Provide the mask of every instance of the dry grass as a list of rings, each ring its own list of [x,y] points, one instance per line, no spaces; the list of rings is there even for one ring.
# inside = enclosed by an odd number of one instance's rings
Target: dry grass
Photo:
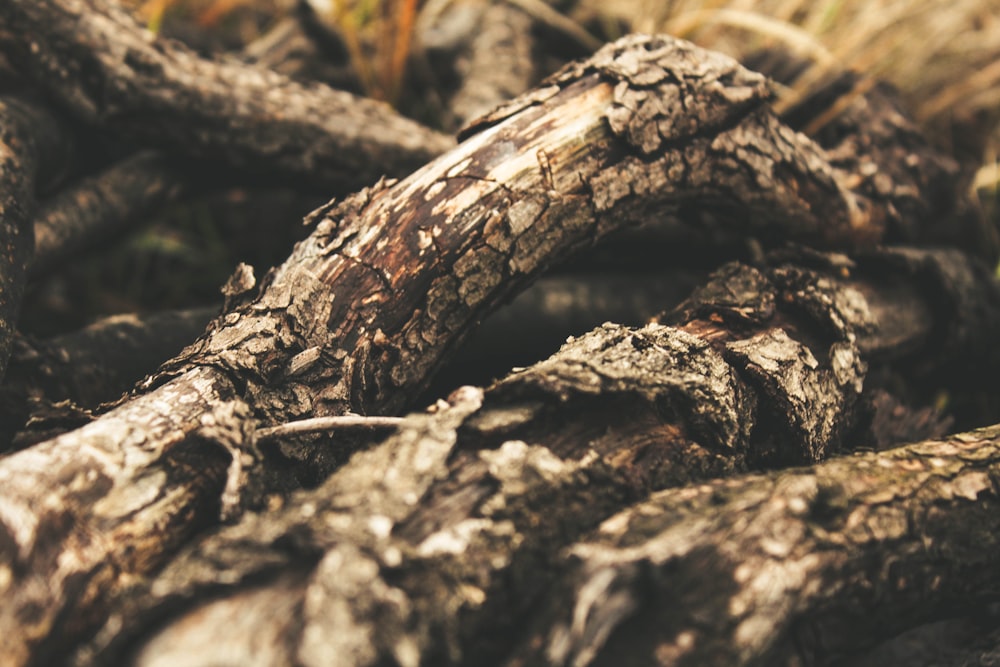
[[[645,17],[631,21],[633,29],[644,31],[666,31],[736,55],[767,45],[781,44],[812,60],[814,67],[803,83],[807,83],[833,68],[848,68],[894,82],[912,103],[919,118],[927,122],[943,116],[969,117],[982,112],[995,112],[1000,102],[1000,3],[996,0],[753,0],[681,0],[667,3],[650,0],[619,0],[634,3],[631,15]]]
[[[213,28],[224,18],[235,10],[256,4],[264,4],[257,0],[124,0],[124,4],[134,7],[139,15],[145,20],[149,28],[155,32],[159,30],[165,17],[170,14],[193,18],[199,25],[205,28]]]
[[[319,19],[340,36],[349,54],[362,86],[371,97],[396,103],[400,95],[416,19],[419,0],[311,0],[311,4]],[[126,5],[131,5],[154,33],[159,30],[165,19],[189,20],[206,30],[218,29],[225,19],[241,12],[256,10],[275,17],[290,12],[295,0],[123,0]],[[251,40],[255,35],[246,35]]]
[[[396,104],[400,96],[417,16],[419,0],[311,0],[310,4],[320,20],[340,36],[350,56],[353,67],[361,84],[369,96]]]
[[[1000,0],[673,0],[665,2],[658,0],[582,0],[593,3],[595,13],[610,13],[635,31],[671,33],[738,57],[764,47],[780,45],[811,61],[811,68],[788,89],[779,91],[779,106],[791,104],[835,69],[852,69],[875,79],[888,80],[898,87],[909,107],[928,132],[944,145],[962,143],[983,150],[984,166],[975,180],[982,193],[996,197],[998,177],[997,155],[1000,151]]]
[[[790,104],[834,70],[847,68],[896,84],[919,121],[943,144],[949,144],[956,129],[965,134],[964,141],[984,148],[988,168],[978,176],[978,183],[997,188],[996,154],[1000,153],[1000,0],[579,0],[575,16],[600,16],[606,26],[614,20],[631,31],[671,33],[738,57],[767,46],[783,45],[813,64],[790,88],[780,91],[779,106]],[[414,26],[420,24],[418,0],[310,0],[322,16],[343,38],[362,83],[370,95],[395,103],[399,95]],[[166,13],[183,14],[209,28],[236,10],[267,5],[275,11],[287,10],[293,0],[125,0],[135,6],[155,30]],[[425,0],[423,9],[440,12],[464,0]]]

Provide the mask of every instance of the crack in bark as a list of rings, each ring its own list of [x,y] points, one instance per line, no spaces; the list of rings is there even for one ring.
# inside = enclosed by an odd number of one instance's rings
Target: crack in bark
[[[314,233],[191,346],[146,385],[157,386],[81,430],[0,460],[6,502],[22,510],[64,503],[75,515],[33,517],[50,559],[17,560],[17,549],[35,548],[35,538],[13,541],[0,566],[20,568],[5,581],[11,602],[0,611],[0,639],[16,664],[44,661],[46,651],[83,638],[116,607],[111,623],[139,624],[166,599],[246,580],[257,567],[280,568],[291,541],[318,565],[302,586],[279,577],[287,595],[303,594],[304,624],[298,660],[322,662],[360,652],[373,663],[406,656],[498,658],[498,646],[470,646],[467,633],[495,620],[510,633],[524,626],[527,604],[549,583],[558,551],[648,489],[743,468],[745,443],[756,459],[808,460],[835,446],[853,421],[862,364],[835,366],[845,350],[858,360],[851,312],[820,316],[838,303],[796,290],[787,293],[806,302],[798,321],[835,333],[799,341],[785,331],[794,365],[757,363],[765,391],[752,391],[718,356],[708,335],[719,332],[718,322],[693,323],[687,332],[652,324],[640,333],[610,327],[568,345],[564,353],[592,358],[608,336],[616,340],[601,374],[587,374],[570,364],[565,378],[498,384],[479,432],[461,447],[466,419],[482,409],[480,393],[468,389],[373,450],[358,453],[319,489],[299,495],[282,511],[254,516],[199,543],[162,576],[148,591],[140,579],[150,571],[105,574],[108,549],[72,551],[79,541],[129,526],[97,522],[71,482],[103,469],[92,452],[126,459],[113,481],[127,487],[154,465],[170,472],[163,484],[177,490],[177,524],[139,526],[130,535],[164,560],[194,531],[205,486],[213,502],[229,497],[199,473],[197,438],[209,405],[240,399],[266,425],[300,416],[398,410],[425,382],[447,348],[474,324],[473,320],[573,248],[637,219],[688,203],[748,211],[748,221],[722,217],[723,224],[852,246],[881,234],[880,217],[852,218],[859,195],[846,189],[819,147],[780,124],[764,105],[765,80],[725,58],[667,37],[631,37],[556,75],[546,87],[485,118],[466,142],[398,183],[382,182],[322,214]],[[420,511],[419,502],[450,481],[451,469],[495,489],[468,517],[469,498],[456,500],[447,536],[463,543],[463,559],[422,559],[420,545],[393,535],[393,527]],[[832,412],[836,423],[802,446],[781,450],[786,434],[776,430],[771,442],[749,430],[768,415],[787,416],[793,427],[810,417],[800,403],[787,415],[796,387],[816,388],[812,410]],[[748,142],[770,147],[783,170],[761,176],[716,185],[721,159]],[[484,229],[502,211],[512,243],[506,280],[483,286],[475,265],[484,251],[499,262]],[[257,460],[248,461],[241,495],[258,501],[289,483]],[[61,553],[72,553],[69,575],[86,588],[38,588]],[[418,230],[441,225],[439,260],[430,268],[419,261]],[[602,407],[600,426],[571,424],[581,405],[596,411],[600,394],[614,393],[618,400]],[[357,298],[387,277],[395,299],[376,310]],[[653,85],[668,100],[686,96],[683,110],[661,107],[641,86]],[[0,6],[0,17],[35,15],[27,1]],[[997,328],[992,309],[983,308],[982,328],[969,335],[989,337]],[[981,292],[960,304],[968,308],[996,297],[976,273]],[[239,640],[206,623],[197,629],[218,641]],[[518,391],[546,398],[538,410],[519,402]],[[694,379],[682,373],[701,364],[717,371]],[[538,149],[550,150],[550,173],[538,167]],[[131,593],[136,593],[136,615],[122,612]],[[639,375],[638,388],[628,382],[630,363]],[[491,422],[503,431],[489,448]],[[509,581],[518,584],[521,598],[504,590]],[[839,223],[824,228],[819,213]],[[545,240],[541,248],[525,246],[533,238]]]

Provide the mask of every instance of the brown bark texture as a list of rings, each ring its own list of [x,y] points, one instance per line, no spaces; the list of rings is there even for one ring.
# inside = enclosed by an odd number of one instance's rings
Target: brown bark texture
[[[5,34],[31,36],[0,41],[5,55],[16,67],[42,85],[72,113],[87,122],[110,127],[145,144],[174,152],[227,163],[242,170],[308,182],[325,191],[348,192],[387,174],[401,176],[452,146],[452,140],[396,114],[386,105],[319,85],[305,87],[271,71],[231,61],[206,61],[177,43],[158,39],[140,27],[126,11],[109,0],[13,0],[0,6],[0,24]]]
[[[146,151],[128,158],[91,177],[64,189],[41,204],[33,221],[35,248],[29,272],[35,277],[51,272],[69,258],[85,252],[102,241],[123,233],[148,218],[161,207],[194,188],[180,168],[161,155]]]
[[[674,313],[683,326],[650,325],[640,329],[606,325],[566,344],[555,356],[481,391],[464,388],[428,414],[409,417],[397,434],[370,451],[355,456],[318,489],[294,496],[283,510],[247,516],[240,523],[194,543],[153,580],[129,590],[97,641],[77,656],[79,664],[114,662],[129,648],[137,664],[211,664],[227,655],[250,656],[263,632],[277,633],[257,664],[495,664],[529,628],[524,620],[552,594],[556,607],[573,597],[559,587],[565,550],[648,492],[745,470],[750,461],[812,461],[827,447],[841,447],[845,436],[871,443],[862,385],[868,359],[924,354],[924,345],[958,349],[931,334],[931,305],[918,290],[898,290],[899,269],[884,260],[845,279],[837,262],[818,272],[780,261],[767,272],[736,264],[720,271],[701,293]],[[913,253],[910,262],[965,265],[961,254]],[[895,582],[907,594],[925,597],[924,615],[950,599]],[[165,612],[175,619],[137,648],[127,640],[163,623]],[[758,628],[761,642],[798,618],[789,609],[773,628]],[[961,271],[967,279],[997,297],[987,274]],[[921,619],[903,595],[884,614],[912,612],[909,622]],[[534,661],[543,664],[587,664],[567,653]],[[1000,326],[995,317],[972,325],[978,333]],[[269,609],[276,603],[289,612],[278,626]],[[828,328],[822,342],[800,332]],[[845,595],[830,603],[836,609],[856,603]],[[690,535],[708,518],[695,514]],[[867,463],[837,475],[862,474]],[[241,633],[225,632],[239,618]],[[872,552],[889,547],[873,541]],[[709,315],[707,321],[683,313]]]
[[[20,337],[15,338],[10,364],[0,395],[3,407],[0,419],[1,451],[21,448],[56,436],[91,419],[91,412],[102,404],[114,401],[199,335],[218,312],[218,307],[175,312],[161,312],[146,316],[120,315],[96,322],[80,331],[41,341]]]
[[[6,369],[33,246],[32,220],[36,204],[35,197],[36,190],[55,180],[61,172],[61,165],[70,149],[70,138],[54,115],[42,106],[25,100],[7,96],[0,98],[0,287],[0,379]]]
[[[997,439],[996,428],[886,452],[843,457],[813,467],[709,481],[757,468],[814,463],[851,449],[940,434],[939,421],[885,398],[913,377],[984,378],[997,367],[1000,291],[989,268],[957,250],[877,246],[878,241],[941,238],[960,197],[941,202],[938,190],[957,186],[958,170],[912,134],[907,163],[871,137],[897,136],[903,117],[824,145],[796,132],[769,108],[769,81],[732,60],[665,36],[629,36],[554,74],[533,90],[470,124],[457,146],[383,107],[322,88],[308,88],[246,65],[208,61],[141,31],[123,12],[102,0],[14,0],[0,5],[0,50],[70,112],[142,142],[246,170],[265,169],[332,189],[371,183],[383,172],[400,174],[442,152],[403,180],[382,180],[307,217],[312,230],[282,265],[259,278],[242,264],[223,288],[226,304],[201,337],[91,422],[0,458],[0,657],[10,665],[239,665],[599,664],[622,658],[637,664],[762,664],[849,652],[878,634],[929,620],[960,598],[986,603],[997,593],[993,541]],[[557,353],[484,389],[463,387],[381,438],[377,432],[275,437],[273,427],[303,418],[404,412],[477,323],[559,260],[627,226],[660,222],[823,246],[826,252],[797,246],[724,265],[684,302],[645,326],[606,324],[567,342]],[[23,353],[25,393],[55,394],[37,375],[73,380],[41,354]],[[13,197],[30,202],[23,183],[11,178]],[[47,347],[63,357],[72,344],[64,339]]]

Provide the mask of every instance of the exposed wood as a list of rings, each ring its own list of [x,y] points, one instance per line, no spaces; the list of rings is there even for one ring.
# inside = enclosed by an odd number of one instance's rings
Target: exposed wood
[[[933,337],[934,319],[920,289],[902,287],[888,264],[863,270],[832,256],[822,271],[780,262],[764,272],[734,265],[721,271],[683,311],[694,316],[682,329],[653,324],[637,330],[610,324],[569,342],[551,359],[511,375],[484,393],[465,387],[427,414],[408,417],[383,444],[357,455],[318,489],[294,495],[281,510],[251,516],[190,546],[155,579],[127,591],[96,641],[77,655],[77,664],[121,664],[133,639],[141,637],[135,665],[212,665],[224,655],[252,655],[255,639],[270,631],[277,636],[255,664],[372,665],[394,660],[402,664],[492,664],[503,657],[523,631],[529,612],[551,598],[557,608],[565,592],[550,589],[562,568],[561,551],[650,490],[675,486],[746,469],[746,460],[814,460],[822,448],[833,448],[855,423],[865,363],[862,359],[893,354],[920,357],[925,346],[954,346]],[[932,264],[965,263],[959,254],[916,253]],[[292,611],[277,626],[267,608],[272,603]],[[998,290],[985,274],[976,281],[987,299]],[[1000,308],[983,325],[1000,332]],[[242,633],[224,631],[238,617]],[[716,507],[705,507],[702,520],[709,521]],[[808,434],[827,434],[822,446]],[[174,619],[154,634],[166,615]]]
[[[81,429],[0,459],[0,579],[6,604],[0,609],[0,649],[13,665],[48,664],[100,626],[105,629],[78,660],[105,659],[170,607],[253,580],[260,590],[231,590],[249,609],[293,611],[295,624],[267,627],[284,642],[265,653],[277,665],[292,655],[303,664],[451,662],[499,657],[551,576],[558,551],[650,489],[744,468],[748,462],[813,461],[841,445],[855,422],[869,358],[961,343],[977,350],[996,338],[995,286],[988,273],[941,253],[903,252],[873,259],[874,270],[837,256],[801,254],[766,267],[728,266],[678,314],[680,328],[603,329],[569,344],[557,359],[500,383],[486,396],[468,389],[370,451],[358,454],[319,489],[284,500],[296,471],[275,461],[295,450],[255,447],[251,416],[266,427],[304,417],[396,411],[424,386],[443,357],[480,318],[559,258],[627,224],[697,208],[724,228],[855,248],[882,238],[892,203],[831,164],[820,147],[781,123],[767,105],[767,82],[728,59],[666,37],[631,37],[607,47],[474,125],[461,145],[400,182],[383,182],[309,216],[316,228],[281,267],[258,281],[242,266],[225,287],[226,306],[202,338],[140,387],[132,399]],[[66,2],[87,11],[98,0],[20,0],[0,6],[0,26],[40,34],[37,59],[22,45],[11,53],[43,80],[75,84],[50,90],[93,121],[113,117],[122,103],[95,60],[96,75],[61,79],[46,65],[87,23],[49,43],[44,37],[53,26],[29,23]],[[255,631],[227,637],[227,597],[184,628],[194,659],[216,660],[225,643],[265,636]],[[163,81],[174,48],[122,27],[132,55],[121,60],[140,81]],[[155,131],[181,146],[190,138],[156,121],[159,113],[179,113],[167,88],[145,99],[144,117],[117,119],[139,138]],[[284,510],[252,517],[193,546],[147,588],[145,579],[200,530],[247,508],[287,503]],[[312,152],[291,142],[278,152],[248,151],[228,132],[205,134],[204,150],[234,141],[227,160],[284,165]],[[178,646],[170,625],[139,660],[157,660],[164,646]],[[283,96],[291,85],[255,73],[246,86],[262,100],[272,99],[256,83],[273,82]],[[915,263],[936,288],[925,294],[893,271],[912,276]],[[942,303],[964,325],[941,327]],[[478,633],[485,623],[502,629],[493,640]],[[240,84],[248,71],[241,68],[226,85]],[[372,145],[351,147],[359,161]],[[184,61],[196,73],[207,64]]]
[[[11,0],[0,5],[0,48],[15,66],[42,86],[74,114],[88,122],[102,124],[152,147],[221,162],[242,170],[313,184],[325,191],[347,192],[374,182],[384,174],[401,176],[453,146],[453,140],[396,114],[389,106],[320,85],[304,86],[272,71],[232,61],[206,61],[174,41],[158,38],[141,28],[127,12],[109,0]]]
[[[347,429],[382,430],[395,430],[402,422],[402,418],[398,417],[347,415],[331,417],[317,417],[260,429],[256,431],[257,442],[282,439],[304,434],[323,433],[333,433]]]
[[[179,362],[217,365],[241,377],[256,409],[267,421],[286,421],[308,415],[396,410],[425,383],[440,359],[468,327],[550,263],[622,226],[689,204],[717,212],[718,224],[846,245],[868,242],[881,234],[881,215],[862,215],[858,198],[842,187],[817,146],[779,124],[766,105],[766,80],[739,67],[735,62],[679,42],[656,37],[625,40],[554,76],[535,92],[480,122],[480,133],[402,182],[378,186],[313,216],[318,227],[279,270],[265,279],[258,296],[249,286],[244,301],[223,319]],[[278,348],[300,354],[291,368],[270,352]],[[878,212],[871,201],[863,209]]]

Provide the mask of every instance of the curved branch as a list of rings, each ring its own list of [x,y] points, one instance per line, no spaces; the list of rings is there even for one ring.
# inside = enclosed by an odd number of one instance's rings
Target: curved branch
[[[876,206],[845,189],[817,146],[780,124],[767,106],[767,81],[726,58],[665,37],[634,37],[605,48],[588,61],[569,67],[518,101],[481,120],[478,134],[400,183],[385,183],[313,215],[318,227],[280,269],[266,279],[258,296],[248,289],[243,303],[178,362],[216,365],[244,379],[265,421],[288,421],[307,415],[396,410],[425,383],[443,355],[475,322],[553,261],[626,225],[684,207],[699,207],[719,225],[769,234],[852,246],[878,237],[882,219]],[[317,363],[292,369],[265,350],[296,350]]]
[[[801,435],[806,428],[829,435],[828,448],[858,425],[862,369],[844,363],[864,345],[866,358],[922,354],[925,345],[956,351],[962,339],[934,339],[933,304],[885,263],[862,270],[829,255],[826,270],[812,270],[780,262],[764,272],[734,265],[719,272],[686,308],[692,315],[683,329],[654,325],[638,329],[607,325],[567,343],[556,355],[481,392],[464,387],[426,415],[408,416],[383,444],[355,456],[318,489],[300,494],[280,511],[250,516],[191,545],[154,580],[128,590],[97,641],[77,656],[82,664],[118,663],[130,638],[142,636],[136,664],[210,665],[222,656],[248,654],[265,631],[274,632],[266,650],[280,652],[274,663],[327,664],[329,656],[350,656],[351,665],[377,664],[395,658],[401,646],[420,664],[493,664],[506,655],[532,609],[550,599],[559,608],[567,593],[551,588],[564,568],[561,551],[651,489],[677,486],[746,469],[746,459],[812,459],[816,442]],[[966,260],[957,254],[914,253],[928,262],[960,268]],[[998,292],[987,271],[971,276],[987,301]],[[981,330],[989,340],[1000,328],[1000,306]],[[275,603],[290,610],[277,624],[269,610]],[[243,632],[223,631],[238,618]]]
[[[879,237],[879,207],[847,189],[817,146],[779,123],[767,105],[767,81],[727,58],[666,37],[632,37],[604,48],[590,60],[570,66],[540,88],[478,123],[475,136],[399,183],[384,183],[310,216],[317,229],[260,286],[244,267],[226,284],[227,307],[203,338],[140,389],[147,393],[76,432],[0,460],[4,495],[0,502],[0,568],[9,568],[8,603],[0,612],[0,640],[17,665],[82,636],[109,612],[101,601],[115,597],[151,569],[195,529],[205,492],[234,511],[294,482],[294,470],[264,466],[246,439],[246,421],[237,428],[221,409],[236,394],[266,426],[300,417],[395,410],[426,382],[444,355],[482,315],[527,283],[552,261],[629,223],[695,204],[724,225],[852,246]],[[859,393],[865,369],[856,341],[856,297],[830,301],[825,284],[803,279],[803,308],[833,307],[820,321],[820,362],[808,344],[765,330],[727,351],[762,388],[757,393],[792,405],[786,427],[797,436],[807,422],[822,427],[799,448],[771,448],[779,460],[810,460],[840,440],[842,426],[835,416],[825,421],[794,395],[796,373],[775,377],[767,362],[811,376],[810,394],[836,415],[847,414]],[[717,412],[691,416],[689,432],[713,444],[698,460],[732,468],[751,447],[739,392],[726,379]],[[669,353],[676,338],[686,342],[693,371],[733,375],[709,341],[691,331],[672,334],[663,344]],[[411,497],[402,486],[385,497],[393,512],[409,511],[448,456],[406,463],[418,477]],[[135,519],[136,508],[164,498],[177,499],[168,529]],[[218,447],[205,446],[205,439],[220,443],[244,476],[220,492]],[[97,538],[123,532],[142,547],[142,559],[121,554],[122,541]],[[21,0],[1,5],[0,14],[25,11],[34,4]],[[199,429],[230,423],[222,435],[199,436]],[[448,452],[454,436],[435,431]],[[753,307],[767,308],[741,287]],[[717,383],[714,374],[695,388]],[[114,497],[94,503],[110,488]],[[76,484],[94,476],[101,484]]]

